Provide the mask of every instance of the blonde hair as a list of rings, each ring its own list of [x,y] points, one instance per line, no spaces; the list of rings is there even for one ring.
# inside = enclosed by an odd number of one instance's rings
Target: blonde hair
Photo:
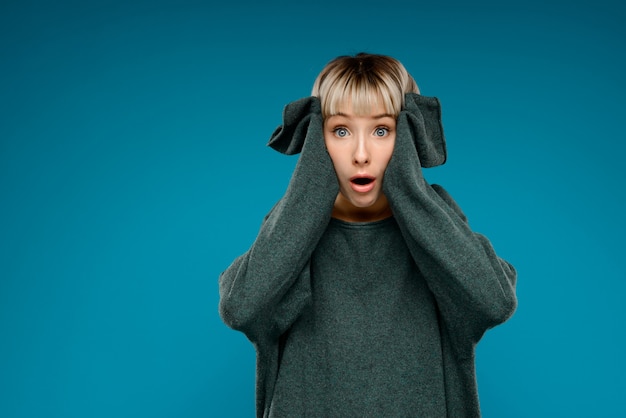
[[[381,101],[386,112],[397,117],[404,105],[404,95],[409,92],[420,93],[415,81],[402,64],[394,58],[383,55],[363,53],[359,53],[353,56],[340,56],[332,60],[327,64],[316,78],[311,95],[320,98],[323,118],[337,114],[348,101],[352,106],[352,110],[358,115],[364,115],[370,112],[373,105]]]

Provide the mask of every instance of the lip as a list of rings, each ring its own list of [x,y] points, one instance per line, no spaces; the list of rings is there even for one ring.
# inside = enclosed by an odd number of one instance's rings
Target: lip
[[[358,193],[367,193],[373,190],[376,182],[376,178],[372,176],[365,174],[360,174],[354,176],[349,179],[350,185],[353,190]],[[354,182],[354,180],[363,178],[371,180],[369,183],[362,185]]]

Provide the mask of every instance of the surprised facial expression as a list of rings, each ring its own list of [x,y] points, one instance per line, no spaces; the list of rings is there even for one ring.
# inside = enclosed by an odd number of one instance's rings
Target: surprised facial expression
[[[327,117],[324,122],[324,133],[325,143],[333,163],[338,179],[340,192],[335,205],[335,211],[344,214],[343,218],[352,218],[354,214],[359,219],[368,220],[378,218],[384,212],[389,210],[386,198],[382,192],[383,175],[393,152],[396,135],[396,118],[385,111],[384,107],[380,103],[372,107],[371,111],[364,115],[357,115],[353,110],[351,105],[347,105],[336,114]]]

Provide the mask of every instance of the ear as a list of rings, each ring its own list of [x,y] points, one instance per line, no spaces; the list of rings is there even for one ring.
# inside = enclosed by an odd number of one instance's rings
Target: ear
[[[405,96],[405,106],[403,110],[406,114],[412,137],[416,147],[420,161],[422,167],[433,167],[444,164],[447,158],[447,153],[441,118],[441,108],[439,100],[435,97],[428,97],[413,93],[407,93]]]
[[[322,119],[321,114],[321,105],[318,97],[311,96],[297,100],[286,105],[283,110],[283,121],[282,125],[278,126],[270,138],[268,145],[279,152],[284,154],[291,155],[300,153],[308,133],[313,132],[322,132],[322,127],[320,126],[308,131],[310,123],[319,124]],[[320,117],[312,117],[317,114]]]

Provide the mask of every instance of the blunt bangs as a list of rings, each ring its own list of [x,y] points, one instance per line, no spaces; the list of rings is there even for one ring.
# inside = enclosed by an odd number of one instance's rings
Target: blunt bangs
[[[351,106],[353,112],[358,116],[363,116],[371,113],[372,109],[380,105],[384,108],[385,112],[396,117],[400,113],[402,106],[402,96],[398,89],[388,88],[383,88],[378,84],[370,83],[366,80],[354,78],[346,79],[342,84],[341,79],[329,86],[328,90],[325,95],[325,100],[322,101],[322,111],[324,118],[337,114],[345,110],[347,106]]]
[[[355,114],[361,116],[369,114],[373,108],[381,105],[388,114],[397,117],[404,106],[404,93],[413,92],[419,93],[416,83],[399,61],[387,56],[360,53],[353,57],[347,56],[341,56],[331,61],[318,76],[313,87],[312,95],[320,98],[323,118],[335,115],[350,106]]]

